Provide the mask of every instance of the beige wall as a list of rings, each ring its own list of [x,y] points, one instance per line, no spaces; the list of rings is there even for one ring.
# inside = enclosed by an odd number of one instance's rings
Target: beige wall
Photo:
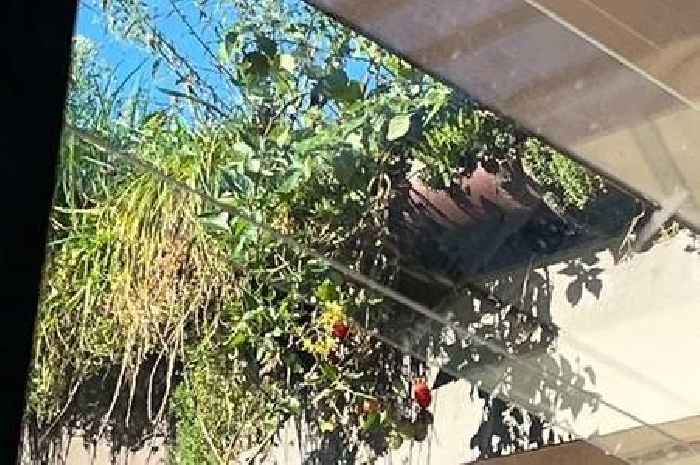
[[[686,231],[617,265],[609,251],[595,253],[596,262],[583,268],[601,268],[598,277],[602,282],[599,299],[584,286],[579,301],[570,303],[571,292],[567,292],[575,277],[560,273],[568,266],[564,263],[547,267],[551,286],[551,318],[561,331],[553,358],[565,357],[574,373],[593,372],[595,381],[587,374],[584,389],[672,435],[693,441],[700,440],[700,422],[693,416],[700,414],[700,371],[695,368],[700,345],[700,254],[685,249],[699,244]],[[522,460],[535,460],[532,464],[614,464],[618,462],[606,459],[601,449],[632,461],[645,456],[644,465],[666,464],[681,465],[687,458],[687,451],[674,449],[674,443],[662,434],[609,407],[601,406],[595,411],[585,403],[577,414],[561,403],[555,410],[557,420],[582,437],[590,437],[592,444],[582,443],[545,449],[540,455],[525,455]],[[422,443],[407,443],[384,460],[385,464],[437,465],[465,463],[475,458],[469,448],[469,440],[480,424],[482,412],[480,401],[470,401],[468,382],[460,381],[438,389],[432,408],[436,421],[428,439]],[[515,373],[514,390],[523,393],[531,393],[539,379]],[[291,458],[297,445],[295,433],[289,431],[287,458]],[[521,287],[517,281],[510,289],[509,299],[519,298]],[[503,459],[493,464],[529,464],[513,459]],[[537,365],[539,355],[531,355],[530,363]],[[278,453],[278,463],[300,463],[293,460],[285,462]],[[488,379],[483,372],[478,378]],[[543,275],[544,270],[533,270]]]

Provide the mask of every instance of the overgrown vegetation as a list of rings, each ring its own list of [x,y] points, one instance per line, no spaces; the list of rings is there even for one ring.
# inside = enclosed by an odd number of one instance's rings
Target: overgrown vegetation
[[[289,418],[303,414],[330,445],[343,444],[348,457],[356,457],[366,443],[377,455],[407,439],[422,439],[430,419],[411,401],[409,386],[418,370],[415,365],[406,366],[402,353],[374,339],[371,329],[392,308],[376,296],[340,278],[315,259],[280,242],[252,224],[187,193],[175,190],[159,176],[141,171],[68,132],[64,137],[28,407],[28,423],[47,438],[63,425],[77,424],[123,442],[138,409],[145,412],[141,436],[155,432],[170,418],[176,436],[171,461],[182,464],[227,463],[266,454],[280,428]],[[540,189],[553,194],[564,207],[581,208],[600,188],[600,181],[558,153],[369,42],[294,0],[198,2],[199,25],[172,1],[172,15],[181,17],[208,63],[198,63],[177,51],[176,44],[161,31],[147,5],[118,0],[104,3],[113,31],[153,52],[153,68],[165,66],[178,77],[179,88],[163,90],[174,101],[171,108],[155,108],[142,87],[125,99],[124,85],[114,81],[88,41],[76,40],[74,69],[66,120],[133,151],[167,175],[226,203],[381,282],[391,284],[399,268],[385,216],[397,181],[417,174],[435,189],[445,189],[480,165],[494,173],[507,164],[525,164]],[[104,387],[109,399],[104,410],[75,408],[75,399],[88,381],[106,377],[105,372],[115,374]],[[210,49],[197,33],[215,29],[219,47]],[[223,83],[210,85],[201,67],[214,67]],[[340,338],[333,328],[339,322],[349,325],[349,335]],[[235,21],[227,23],[219,11],[236,11]]]

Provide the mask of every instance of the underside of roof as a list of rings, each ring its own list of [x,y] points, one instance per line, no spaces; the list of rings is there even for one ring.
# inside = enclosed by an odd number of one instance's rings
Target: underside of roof
[[[311,3],[427,71],[457,87],[494,110],[517,121],[624,188],[666,208],[691,227],[700,229],[700,166],[697,149],[700,144],[700,85],[696,77],[700,62],[700,4],[692,0],[670,2],[623,0],[614,2],[598,0],[506,0],[502,1],[462,0],[310,0]]]

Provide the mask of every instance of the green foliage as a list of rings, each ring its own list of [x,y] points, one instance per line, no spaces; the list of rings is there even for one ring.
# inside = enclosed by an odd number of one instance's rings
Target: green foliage
[[[422,134],[423,141],[417,145],[414,151],[415,155],[414,169],[418,170],[422,178],[427,181],[429,185],[439,189],[449,187],[457,174],[456,169],[465,158],[477,160],[477,154],[472,153],[474,148],[476,138],[479,134],[482,117],[480,112],[465,110],[461,108],[456,111],[456,116],[449,116],[439,123],[427,127]]]
[[[546,146],[539,140],[531,138],[526,141],[523,162],[525,168],[538,184],[555,195],[565,207],[584,208],[589,201],[599,192],[603,189],[603,180],[598,176],[592,175],[582,166],[551,148]]]
[[[344,281],[310,257],[279,243],[254,225],[196,197],[172,190],[161,178],[132,169],[69,134],[64,138],[31,383],[29,413],[43,426],[58,421],[74,387],[106,367],[121,373],[127,392],[136,385],[141,364],[151,355],[181,363],[182,376],[175,376],[173,361],[163,377],[174,385],[164,397],[175,420],[176,438],[172,461],[183,464],[230,463],[242,457],[264,454],[283,422],[303,410],[318,432],[341,437],[350,451],[371,443],[377,452],[415,435],[400,354],[381,344],[360,324],[386,308],[379,299]],[[567,204],[582,207],[600,185],[581,168],[392,55],[300,3],[271,0],[202,2],[202,29],[214,20],[224,33],[211,65],[227,78],[228,93],[209,87],[196,65],[178,55],[144,3],[116,0],[104,4],[114,32],[147,48],[178,77],[178,88],[163,91],[174,99],[188,102],[190,113],[178,105],[152,113],[139,88],[127,99],[87,41],[76,43],[74,73],[67,114],[68,122],[103,134],[157,166],[163,172],[385,283],[397,272],[388,258],[386,213],[394,179],[406,179],[411,169],[436,188],[448,187],[457,175],[470,174],[478,163],[524,162],[540,185],[561,195]],[[346,341],[333,336],[333,324],[341,319],[352,327]],[[382,404],[382,413],[362,411],[366,400]],[[349,63],[363,63],[361,77],[349,76]],[[216,15],[227,7],[235,10],[235,23]],[[123,421],[104,412],[113,425]]]

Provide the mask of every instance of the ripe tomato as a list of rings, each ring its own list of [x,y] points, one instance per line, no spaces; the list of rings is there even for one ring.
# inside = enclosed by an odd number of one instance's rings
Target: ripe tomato
[[[432,398],[430,389],[424,380],[419,380],[414,384],[413,391],[414,397],[416,401],[421,408],[426,408],[430,405]]]
[[[341,340],[346,338],[349,332],[349,327],[345,321],[336,321],[332,327],[332,332],[333,336]]]

